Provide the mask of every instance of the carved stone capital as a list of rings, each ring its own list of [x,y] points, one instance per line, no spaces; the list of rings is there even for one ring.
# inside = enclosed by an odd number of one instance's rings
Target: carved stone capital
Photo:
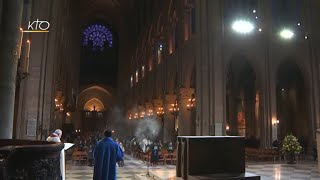
[[[153,104],[151,102],[147,102],[146,101],[145,106],[147,110],[149,109],[153,109]]]
[[[176,97],[177,99],[176,95],[172,94],[168,94],[170,95],[166,95],[165,98],[165,104],[170,104],[168,105],[175,103]]]
[[[153,99],[153,102],[154,108],[158,108],[163,106],[163,100],[161,99]]]
[[[187,100],[191,98],[192,96],[193,93],[194,95],[195,89],[193,88],[180,88],[180,90],[179,99],[183,100]]]
[[[134,106],[129,110],[133,115],[136,113],[138,113],[138,107]]]
[[[145,107],[141,105],[138,106],[138,111],[140,112],[145,110]]]

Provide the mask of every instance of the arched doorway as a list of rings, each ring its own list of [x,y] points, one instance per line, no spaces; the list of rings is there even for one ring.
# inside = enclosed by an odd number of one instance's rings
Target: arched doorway
[[[303,147],[304,147],[311,142],[307,142],[309,136],[309,132],[311,124],[308,108],[306,86],[303,75],[299,67],[294,62],[286,61],[280,65],[277,71],[276,87],[277,119],[279,123],[277,131],[278,135],[278,138],[283,139],[286,135],[291,133],[298,138]]]
[[[93,98],[86,102],[86,103],[84,107],[83,106],[82,125],[82,129],[85,131],[94,131],[101,128],[101,127],[105,127],[106,123],[104,120],[106,114],[104,105],[99,99]]]
[[[259,137],[258,132],[259,132],[258,113],[259,105],[256,101],[258,95],[258,91],[256,89],[256,75],[251,65],[244,58],[240,58],[231,60],[227,71],[226,96],[226,135],[234,135],[255,137]]]
[[[78,101],[78,115],[73,122],[76,129],[81,129],[83,132],[88,131],[102,130],[107,126],[105,125],[110,125],[114,122],[114,118],[111,117],[111,112],[113,112],[115,97],[113,96],[114,90],[108,86],[96,85],[90,86],[83,86],[79,94]]]

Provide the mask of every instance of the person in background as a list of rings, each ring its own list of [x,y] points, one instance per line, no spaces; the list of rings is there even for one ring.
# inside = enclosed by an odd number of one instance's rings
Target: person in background
[[[123,153],[125,152],[125,149],[122,143],[122,142],[119,141],[119,145]],[[123,159],[119,161],[119,167],[123,167],[124,165],[124,157]]]
[[[88,162],[89,164],[87,165],[92,166],[94,165],[94,158],[93,154],[96,147],[97,141],[96,143],[96,139],[92,138],[91,141],[91,143],[88,154]]]
[[[49,142],[61,142],[61,140],[60,140],[62,136],[62,131],[60,129],[56,129],[52,134],[50,134],[46,141]]]
[[[46,140],[48,142],[54,142],[59,143],[61,142],[62,132],[60,129],[56,129]],[[62,177],[62,180],[65,180],[65,154],[64,149],[61,150],[60,159],[60,169]]]
[[[159,148],[157,143],[153,143],[151,146],[151,158],[150,162],[152,166],[153,164],[155,167],[158,163],[159,157],[158,151],[159,153]]]
[[[167,149],[168,152],[171,153],[175,150],[174,149],[172,142],[169,142]]]
[[[96,147],[94,151],[94,171],[93,180],[115,180],[116,178],[116,164],[123,159],[123,153],[120,147],[116,142],[112,140],[111,135],[112,137],[112,131],[108,130],[105,130],[104,133],[105,138],[98,142]]]

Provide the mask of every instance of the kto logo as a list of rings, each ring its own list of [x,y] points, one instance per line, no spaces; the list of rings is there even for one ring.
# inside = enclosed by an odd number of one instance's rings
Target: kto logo
[[[47,21],[43,21],[38,19],[35,21],[29,21],[28,28],[29,29],[22,31],[25,32],[49,32],[50,23]]]

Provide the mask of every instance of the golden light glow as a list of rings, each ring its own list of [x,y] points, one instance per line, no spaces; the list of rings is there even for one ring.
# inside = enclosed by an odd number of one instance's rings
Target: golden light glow
[[[143,110],[140,114],[140,118],[143,118],[145,116],[145,112]]]
[[[135,113],[133,118],[135,119],[139,118],[139,117],[138,113]]]
[[[104,105],[103,104],[100,100],[96,98],[93,98],[88,101],[87,102],[84,107],[84,110],[87,111],[104,111],[105,109]]]
[[[187,109],[190,110],[194,109],[195,107],[195,96],[193,93],[192,98],[188,99]]]
[[[163,115],[164,114],[164,110],[163,107],[159,107],[157,110],[157,112],[156,112],[158,116]]]
[[[147,116],[152,116],[153,114],[153,110],[151,109],[149,109],[147,113]]]
[[[177,102],[173,104],[171,104],[171,108],[169,108],[169,111],[174,111],[172,112],[179,111],[179,108]]]

